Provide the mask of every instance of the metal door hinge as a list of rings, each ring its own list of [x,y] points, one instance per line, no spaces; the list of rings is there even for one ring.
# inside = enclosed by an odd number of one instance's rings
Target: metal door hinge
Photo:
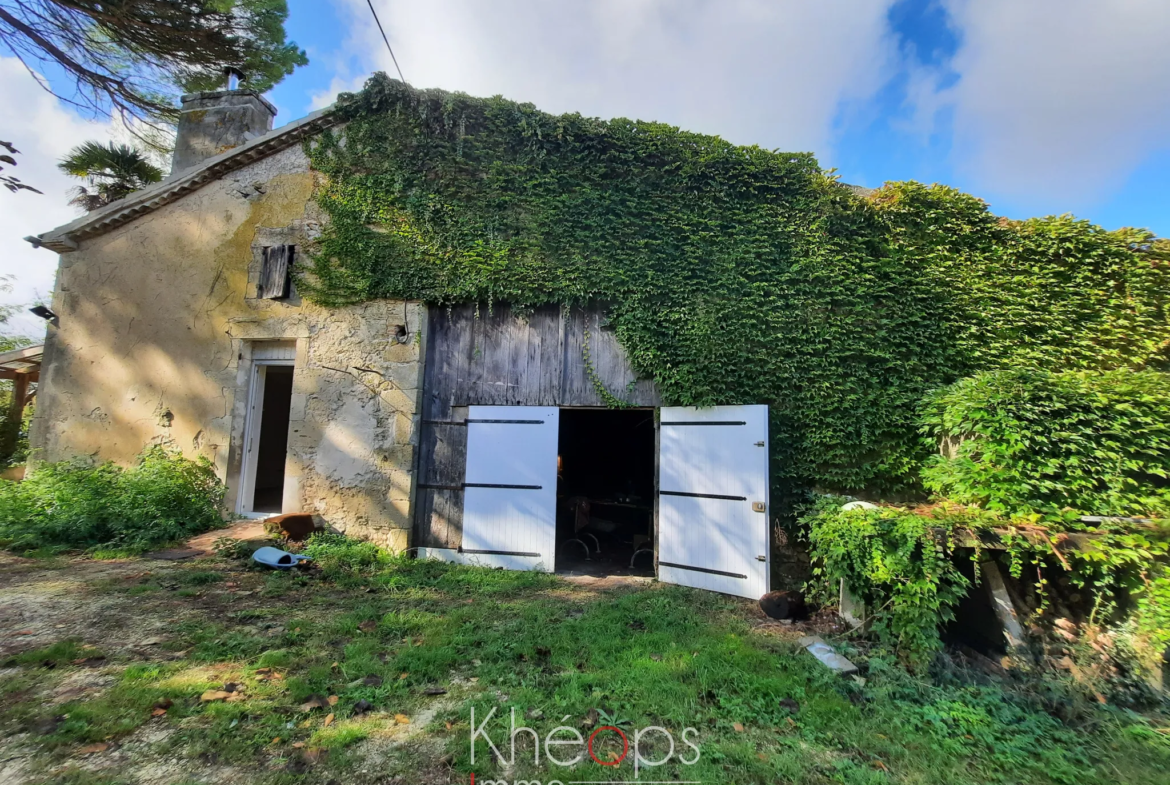
[[[752,508],[754,512],[758,512],[762,513],[766,511],[766,503],[757,501],[752,503]]]
[[[755,441],[755,446],[760,447],[764,447],[766,442],[762,441],[757,441],[756,443]]]

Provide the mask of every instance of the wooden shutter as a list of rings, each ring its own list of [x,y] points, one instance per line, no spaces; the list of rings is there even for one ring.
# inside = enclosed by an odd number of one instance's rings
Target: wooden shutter
[[[263,248],[262,255],[262,264],[257,297],[264,299],[282,299],[289,297],[290,281],[290,274],[295,249],[294,245],[278,245]]]

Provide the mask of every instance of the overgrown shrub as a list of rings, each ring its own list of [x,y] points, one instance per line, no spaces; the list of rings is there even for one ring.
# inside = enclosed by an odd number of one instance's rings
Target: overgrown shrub
[[[1094,612],[1086,624],[1135,650],[1146,666],[1155,664],[1170,641],[1170,574],[1167,569],[1170,546],[1165,533],[1127,531],[1116,524],[1082,530],[1095,535],[1090,546],[1059,549],[1068,535],[1060,529],[1075,519],[1042,519],[1039,515],[1008,517],[978,508],[945,505],[923,510],[895,507],[843,510],[844,497],[822,495],[799,520],[808,532],[814,579],[808,588],[821,600],[831,601],[841,579],[865,602],[875,637],[913,667],[923,667],[939,647],[941,626],[954,618],[954,609],[972,585],[957,568],[957,559],[981,557],[976,544],[993,542],[1006,550],[1012,576],[1032,583],[1040,598],[1038,613],[1043,614],[1050,583],[1060,576],[1095,598]],[[1115,624],[1118,597],[1128,606],[1125,624]],[[964,555],[955,551],[961,544],[969,548]],[[1109,658],[1118,661],[1116,646]]]
[[[207,459],[189,460],[157,446],[144,451],[135,465],[127,469],[108,462],[94,466],[79,460],[39,465],[22,483],[0,481],[0,545],[16,551],[109,548],[139,552],[222,525],[220,507],[225,490]]]
[[[925,408],[924,431],[932,442],[940,442],[951,454],[931,457],[923,471],[925,486],[946,499],[1009,513],[1056,512],[1066,508],[1092,515],[1155,516],[1170,514],[1170,374],[1153,371],[1074,372],[1064,373],[1023,369],[981,373],[933,394]]]
[[[843,578],[852,592],[864,600],[872,621],[872,632],[883,642],[898,652],[904,661],[916,668],[924,666],[940,644],[939,627],[954,617],[954,609],[967,590],[970,583],[954,565],[952,543],[931,533],[936,521],[895,508],[842,510],[846,498],[824,495],[801,521],[808,531],[815,580],[819,581],[821,594],[832,592]]]

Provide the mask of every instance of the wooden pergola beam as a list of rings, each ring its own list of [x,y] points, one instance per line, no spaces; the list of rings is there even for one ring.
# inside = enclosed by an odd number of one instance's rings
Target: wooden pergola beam
[[[0,354],[0,379],[12,380],[13,388],[12,399],[4,418],[3,430],[0,434],[0,458],[8,459],[15,449],[18,435],[23,420],[24,410],[30,398],[28,385],[39,381],[39,374],[43,353],[43,345],[35,345]]]

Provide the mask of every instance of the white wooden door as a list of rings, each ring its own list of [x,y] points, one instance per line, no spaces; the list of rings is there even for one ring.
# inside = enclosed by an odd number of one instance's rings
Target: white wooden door
[[[769,544],[768,419],[767,405],[704,407],[667,407],[661,408],[659,470],[659,523],[658,570],[661,581],[757,599],[768,591],[770,556]]]
[[[467,420],[467,459],[464,489],[463,533],[460,551],[466,562],[510,569],[553,571],[554,567],[556,536],[556,498],[559,410],[554,407],[504,406],[470,406]]]
[[[253,515],[257,458],[263,410],[262,411],[267,366],[260,364],[254,364],[249,392],[248,409],[245,420],[244,451],[241,467],[241,476],[237,506],[239,514]]]

